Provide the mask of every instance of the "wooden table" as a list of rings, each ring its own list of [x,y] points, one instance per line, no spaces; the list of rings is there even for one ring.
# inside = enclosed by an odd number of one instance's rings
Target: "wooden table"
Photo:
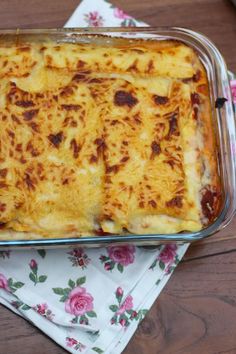
[[[222,232],[206,241],[193,244],[144,321],[125,350],[124,354],[200,354],[218,354],[223,353],[236,354],[236,221],[236,217],[233,222]],[[223,54],[230,70],[236,72],[236,9],[229,1],[225,0],[146,0],[142,1],[132,0],[114,0],[115,4],[133,16],[155,26],[167,25],[188,27],[201,32],[210,37],[216,44]],[[38,28],[61,27],[78,4],[79,0],[0,0],[0,28],[13,28],[17,27]],[[29,323],[12,313],[0,305],[0,354],[10,353],[19,354],[61,354],[66,352]]]

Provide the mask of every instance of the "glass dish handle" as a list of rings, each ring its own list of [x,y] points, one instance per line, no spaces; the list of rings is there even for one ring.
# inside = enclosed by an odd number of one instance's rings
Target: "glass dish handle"
[[[236,75],[233,73],[229,71],[230,89],[231,87],[232,98],[234,114],[235,121],[236,123]],[[235,140],[234,147],[234,152],[236,156],[236,142]]]

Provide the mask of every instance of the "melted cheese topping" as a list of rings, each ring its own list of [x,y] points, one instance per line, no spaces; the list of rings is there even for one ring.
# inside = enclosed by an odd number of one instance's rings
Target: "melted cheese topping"
[[[12,45],[0,44],[0,214],[1,238],[20,238],[80,236],[106,232],[120,234],[125,232],[138,233],[172,233],[184,231],[198,231],[217,216],[220,203],[219,192],[219,180],[214,149],[215,145],[211,119],[208,85],[205,71],[193,50],[181,43],[169,41],[156,42],[135,42],[126,46],[125,41],[117,41],[113,46],[86,44],[71,44],[37,43]]]

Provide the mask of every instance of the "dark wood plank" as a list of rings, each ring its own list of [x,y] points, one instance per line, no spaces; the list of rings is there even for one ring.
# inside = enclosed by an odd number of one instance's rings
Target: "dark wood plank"
[[[201,353],[205,354],[236,353],[236,343],[235,339],[236,333],[236,252],[231,254],[215,256],[189,262],[182,262],[154,305],[147,317],[141,324],[133,339],[124,352],[126,354],[159,354],[197,354]]]
[[[228,0],[199,0],[195,1],[191,0],[169,0],[163,1],[157,0],[139,1],[115,0],[112,2],[124,9],[130,14],[139,19],[144,21],[153,26],[177,26],[189,28],[201,32],[210,38],[217,46],[221,51],[225,58],[230,70],[236,72],[236,46],[234,45],[236,36],[236,10],[232,3]]]
[[[220,232],[207,238],[204,241],[193,243],[186,254],[184,258],[185,260],[189,260],[201,257],[204,257],[215,254],[232,252],[232,251],[236,250],[236,216],[231,223]]]
[[[80,1],[74,0],[69,0],[65,1],[61,0],[49,0],[45,1],[35,0],[1,0],[0,5],[0,28],[45,28],[62,27],[66,21],[70,16]]]
[[[6,308],[0,305],[0,316],[1,320],[0,329],[0,354],[14,353],[18,354],[63,354],[67,352],[46,336],[30,323],[10,311]]]

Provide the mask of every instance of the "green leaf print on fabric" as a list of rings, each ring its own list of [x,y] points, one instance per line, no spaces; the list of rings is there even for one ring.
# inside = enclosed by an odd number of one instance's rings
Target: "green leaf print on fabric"
[[[138,312],[133,309],[134,305],[133,304],[133,297],[129,294],[124,300],[123,298],[124,290],[120,287],[118,287],[115,293],[115,296],[118,302],[118,305],[114,304],[110,305],[109,308],[114,314],[109,322],[113,325],[117,325],[119,324],[123,327],[128,327],[131,321],[135,320],[137,321],[141,321],[145,316],[148,311],[148,310],[144,309],[140,309]]]
[[[24,283],[19,281],[15,281],[11,278],[8,279],[8,280],[2,275],[4,274],[0,274],[0,288],[3,288],[8,291],[14,293],[19,289],[23,287],[25,285]]]
[[[31,271],[29,274],[29,279],[33,282],[35,286],[39,283],[43,283],[47,280],[47,276],[45,275],[38,275],[38,266],[37,262],[33,259],[32,259],[29,264]]]
[[[99,354],[103,354],[105,352],[103,350],[97,347],[93,347],[92,350]]]
[[[37,250],[38,254],[43,258],[45,258],[46,254],[46,251],[44,249],[41,249]]]
[[[150,267],[150,269],[154,270],[158,265],[159,267],[159,268],[167,274],[170,274],[174,270],[176,266],[179,262],[179,258],[177,252],[177,245],[175,244],[169,244],[165,246],[164,246],[157,258],[152,264]]]

